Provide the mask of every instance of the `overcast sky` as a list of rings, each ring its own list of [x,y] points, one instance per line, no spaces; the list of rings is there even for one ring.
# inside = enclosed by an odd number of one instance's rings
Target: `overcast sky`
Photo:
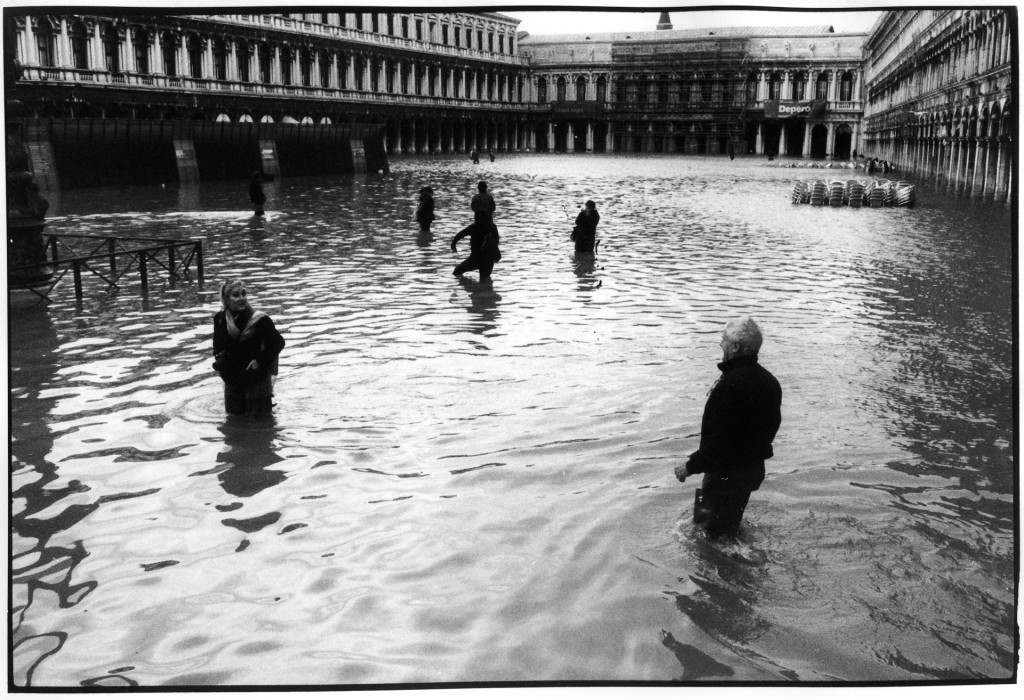
[[[723,9],[711,11],[668,10],[674,29],[738,26],[805,26],[832,25],[836,32],[869,32],[881,11],[839,12],[833,11],[823,12],[803,11],[780,12],[763,10],[740,11]],[[641,31],[655,30],[661,12],[603,11],[595,11],[594,5],[578,11],[537,11],[501,10],[502,14],[522,20],[518,29],[535,35]]]

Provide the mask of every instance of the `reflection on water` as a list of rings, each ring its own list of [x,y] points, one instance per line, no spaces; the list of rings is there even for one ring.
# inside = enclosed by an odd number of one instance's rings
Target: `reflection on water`
[[[522,155],[474,165],[460,157],[412,157],[394,162],[391,174],[268,182],[267,217],[253,217],[244,182],[60,193],[47,228],[52,232],[203,238],[207,280],[172,282],[154,274],[145,305],[130,274],[115,293],[89,279],[81,305],[61,286],[48,308],[11,308],[12,677],[32,687],[434,683],[541,680],[818,681],[1006,678],[1014,669],[1012,223],[1006,208],[919,187],[917,209],[851,210],[789,205],[790,173],[748,160]],[[718,335],[726,318],[750,312],[766,331],[762,359],[784,386],[783,421],[765,484],[752,498],[740,543],[708,543],[689,524],[693,485],[675,482],[671,468],[695,448],[706,390],[717,377]],[[212,324],[221,280],[245,276],[256,307],[269,312],[286,338],[273,418],[263,422],[224,415],[221,380],[210,370]],[[470,222],[469,199],[485,178],[497,202],[503,254],[491,281],[454,277],[450,238]],[[602,213],[597,254],[574,254],[567,216],[591,198]],[[413,220],[419,187],[433,186],[438,218],[428,235]]]

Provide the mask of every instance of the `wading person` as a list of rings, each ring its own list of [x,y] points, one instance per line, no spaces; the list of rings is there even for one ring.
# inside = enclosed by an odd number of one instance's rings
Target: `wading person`
[[[488,191],[488,184],[484,181],[478,182],[478,193],[471,198],[471,208],[474,213],[474,222],[478,224],[488,224],[492,222],[494,213],[496,209],[495,201],[492,196]]]
[[[702,524],[709,535],[736,536],[751,493],[759,488],[765,476],[765,460],[773,456],[772,442],[781,422],[781,388],[775,377],[757,362],[762,339],[760,329],[748,315],[727,322],[721,341],[723,360],[718,366],[722,374],[709,393],[702,420],[699,449],[688,457],[686,464],[675,467],[675,475],[681,481],[694,474],[704,474],[702,485],[695,497],[694,522]]]
[[[220,375],[224,383],[225,410],[232,414],[253,415],[268,414],[272,411],[273,381],[278,372],[278,357],[286,342],[268,315],[250,306],[243,280],[231,280],[221,287],[222,310],[214,315],[213,353],[215,357],[214,368]]]
[[[577,215],[571,239],[575,242],[575,252],[594,252],[597,226],[600,220],[600,215],[593,200],[588,200]]]
[[[263,190],[262,183],[262,177],[259,171],[254,171],[252,177],[249,187],[249,193],[250,199],[254,206],[254,212],[256,216],[262,216],[265,214],[264,209],[264,205],[266,201],[266,196]]]
[[[420,227],[420,232],[429,234],[432,221],[435,219],[434,210],[434,206],[433,191],[431,187],[427,186],[420,189],[419,196],[419,202],[416,213],[416,219]]]
[[[473,270],[479,270],[480,282],[489,280],[495,263],[501,259],[501,254],[499,248],[499,235],[496,226],[490,221],[482,223],[475,223],[467,227],[454,236],[451,242],[451,251],[457,252],[457,242],[466,236],[470,235],[470,255],[453,269],[453,276],[460,277],[466,272]]]

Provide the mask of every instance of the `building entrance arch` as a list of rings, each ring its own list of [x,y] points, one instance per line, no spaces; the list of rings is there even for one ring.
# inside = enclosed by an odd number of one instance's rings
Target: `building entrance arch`
[[[763,123],[762,127],[763,147],[763,153],[768,156],[773,157],[779,154],[782,129],[782,124],[777,121],[768,121]]]
[[[832,154],[834,159],[841,160],[849,160],[852,152],[852,129],[850,125],[845,123],[837,126],[835,132],[833,151]]]
[[[825,158],[827,153],[828,127],[823,124],[818,124],[813,127],[811,131],[811,143],[810,154],[812,158]]]

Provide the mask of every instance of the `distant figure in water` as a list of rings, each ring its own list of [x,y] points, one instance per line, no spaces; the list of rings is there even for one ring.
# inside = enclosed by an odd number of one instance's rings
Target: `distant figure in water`
[[[571,238],[575,243],[575,252],[595,252],[596,228],[600,220],[600,215],[593,200],[588,200],[578,214]]]
[[[495,162],[495,156],[492,150],[489,147],[488,152],[489,158],[491,162]]]
[[[239,279],[224,283],[221,288],[222,310],[214,315],[213,351],[215,359],[213,366],[224,382],[225,409],[229,414],[250,415],[266,415],[272,412],[273,382],[278,372],[278,357],[286,342],[277,330],[271,318],[263,312],[254,310],[249,304],[245,283]]]
[[[254,171],[252,177],[249,188],[249,193],[250,199],[254,205],[255,213],[256,216],[262,216],[265,214],[264,209],[264,205],[266,201],[266,196],[263,190],[262,183],[262,177],[259,171]]]
[[[699,449],[690,455],[685,465],[675,466],[675,475],[681,481],[694,474],[704,474],[702,486],[695,494],[694,522],[703,525],[709,536],[738,536],[743,514],[751,493],[759,488],[765,476],[765,460],[773,456],[772,442],[781,423],[781,387],[775,377],[758,363],[758,352],[762,343],[762,336],[757,324],[747,315],[727,322],[720,345],[723,351],[723,360],[718,366],[723,374],[709,392],[702,420]]]
[[[432,221],[435,219],[434,208],[433,190],[429,185],[420,189],[419,194],[419,202],[416,213],[416,219],[420,227],[420,232],[429,234]]]
[[[496,209],[496,205],[492,195],[488,191],[488,184],[484,181],[478,182],[478,193],[471,198],[471,208],[474,213],[474,221],[479,224],[482,223],[490,223],[493,219],[493,214]]]
[[[477,150],[473,149],[470,154],[470,158],[471,158],[473,163],[475,164],[479,164],[479,154]]]
[[[734,160],[735,154],[735,150],[734,145],[730,142],[727,149],[727,152],[730,160]]]

